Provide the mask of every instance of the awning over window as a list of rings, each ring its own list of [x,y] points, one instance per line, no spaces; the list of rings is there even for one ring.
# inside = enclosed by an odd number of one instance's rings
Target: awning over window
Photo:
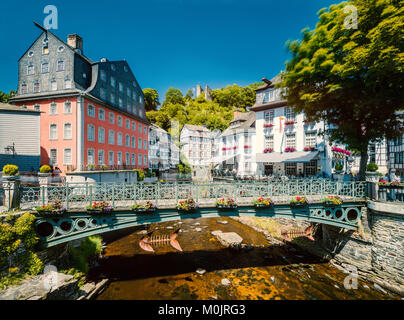
[[[261,163],[271,162],[274,163],[307,163],[316,158],[319,152],[305,152],[301,151],[303,152],[290,152],[280,153],[276,152],[270,153],[264,154],[266,153],[258,154],[256,156],[256,162]]]

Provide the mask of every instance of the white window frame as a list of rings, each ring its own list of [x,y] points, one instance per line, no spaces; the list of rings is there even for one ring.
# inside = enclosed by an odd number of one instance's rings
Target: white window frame
[[[89,103],[87,105],[87,113],[89,117],[95,118],[96,109],[95,106]],[[93,110],[92,112],[90,111]]]
[[[68,122],[66,122],[65,124],[64,122],[63,131],[63,139],[66,140],[72,140],[72,123]],[[70,131],[68,135],[66,129],[66,128],[69,124],[70,126]]]
[[[123,136],[122,132],[118,132],[117,135],[117,145],[119,146],[123,146]]]
[[[49,126],[49,140],[53,141],[58,140],[58,127],[56,123],[51,123]],[[52,129],[53,125],[56,129],[55,131],[56,133],[56,137],[54,138],[52,138]]]
[[[49,152],[49,164],[52,166],[54,166],[58,164],[57,162],[58,160],[58,150],[55,148],[51,148]],[[56,155],[55,160],[56,161],[53,161],[52,156],[52,150],[54,150]]]
[[[72,165],[72,149],[70,148],[64,148],[63,153],[63,164],[66,165]],[[66,151],[69,150],[70,150],[70,161],[66,161]]]
[[[114,130],[110,129],[108,132],[108,144],[110,145],[114,145],[115,143],[115,134]],[[111,138],[112,136],[112,139]],[[112,144],[111,142],[112,141]]]
[[[105,165],[105,154],[104,150],[100,149],[98,150],[97,161],[98,165]],[[100,155],[102,155],[102,161],[100,161]]]
[[[87,151],[87,164],[90,165],[94,165],[96,164],[95,157],[95,152],[94,148],[88,148]],[[92,153],[92,162],[89,161],[89,154],[90,150]]]
[[[98,143],[103,143],[104,145],[105,141],[105,129],[102,127],[98,127]]]
[[[70,101],[65,101],[64,104],[64,114],[72,114],[72,102]],[[70,111],[68,112],[66,107],[68,106],[66,105],[70,105]]]
[[[87,141],[91,141],[94,142],[95,140],[95,126],[92,124],[88,124],[87,127]],[[92,136],[89,134],[92,133]]]
[[[114,158],[115,154],[114,156],[114,151],[109,151],[108,154],[108,165],[113,166],[114,164],[114,160],[115,160]]]

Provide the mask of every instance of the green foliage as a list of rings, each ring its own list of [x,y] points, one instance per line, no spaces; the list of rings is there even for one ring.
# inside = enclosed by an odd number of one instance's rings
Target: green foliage
[[[19,174],[19,170],[18,166],[14,165],[13,165],[8,164],[3,167],[3,174],[6,176],[17,176]]]
[[[0,269],[2,269],[6,266],[8,257],[15,253],[21,243],[23,244],[26,250],[24,254],[18,255],[13,262],[15,265],[10,267],[7,274],[0,274],[0,289],[5,289],[7,286],[19,284],[21,280],[27,277],[36,275],[42,272],[43,268],[43,263],[33,251],[33,250],[39,239],[36,235],[34,227],[35,216],[29,213],[25,213],[14,221],[14,225],[11,225],[12,221],[4,224],[0,224]]]
[[[44,165],[40,167],[40,172],[43,173],[50,173],[52,170],[50,166],[48,165]]]
[[[335,168],[335,170],[339,171],[343,170],[343,165],[340,163],[336,163]]]
[[[178,164],[177,167],[179,171],[180,174],[187,174],[192,173],[192,169],[189,165],[183,164]]]
[[[89,268],[88,263],[89,259],[93,258],[100,254],[102,250],[102,238],[99,236],[91,236],[82,241],[81,245],[77,248],[69,247],[69,252],[71,257],[73,261],[74,268],[87,275]]]
[[[324,120],[332,126],[326,131],[331,140],[348,145],[350,149],[359,151],[361,155],[360,180],[364,180],[368,153],[369,142],[376,142],[385,137],[391,139],[398,135],[399,117],[396,113],[404,104],[404,60],[402,39],[404,38],[404,0],[351,0],[319,11],[319,19],[315,30],[302,30],[302,40],[287,43],[293,58],[287,63],[282,85],[287,87],[286,97],[289,105],[294,107],[297,112],[304,112],[309,119],[315,121]],[[349,14],[344,12],[345,5],[352,5],[357,8],[358,18],[358,29],[346,28],[344,22]]]
[[[147,111],[157,110],[157,106],[160,105],[159,99],[159,95],[157,91],[158,90],[147,88],[143,90],[145,105],[146,112]]]
[[[5,103],[7,103],[9,99],[13,97],[13,95],[14,97],[16,92],[13,90],[11,90],[9,94],[7,94],[3,92],[0,91],[0,102]]]
[[[179,130],[181,130],[184,124],[205,125],[211,130],[218,129],[222,131],[228,128],[230,122],[233,118],[233,112],[238,108],[244,112],[246,107],[254,105],[255,101],[255,93],[254,89],[258,87],[261,83],[257,83],[249,86],[243,87],[236,85],[231,86],[221,89],[213,90],[212,95],[213,101],[206,101],[204,95],[197,98],[192,99],[192,91],[188,90],[186,97],[184,99],[180,90],[172,88],[169,89],[162,107],[157,111],[153,111],[147,112],[148,119],[153,123],[167,131],[171,134],[171,121],[177,121],[179,124]]]
[[[169,104],[176,104],[185,105],[185,101],[182,93],[179,89],[173,88],[169,88],[167,92],[166,93],[165,100],[163,104],[163,106],[165,106]]]
[[[370,172],[376,172],[378,169],[379,168],[377,164],[375,163],[370,163],[366,166],[366,170]]]
[[[232,86],[228,86],[224,88],[220,89],[213,90],[211,93],[212,98],[216,102],[222,107],[230,108],[233,107],[238,108],[242,110],[255,104],[256,95],[254,90],[251,86],[241,87],[236,84]],[[252,85],[253,87],[256,85]]]
[[[135,172],[136,170],[138,177],[138,181],[143,181],[145,176],[145,174],[143,170],[141,169],[134,169]]]
[[[58,272],[63,273],[68,275],[72,275],[74,278],[79,280],[78,285],[79,288],[83,286],[85,284],[86,280],[86,274],[82,272],[75,268],[71,268],[66,270],[61,270]]]

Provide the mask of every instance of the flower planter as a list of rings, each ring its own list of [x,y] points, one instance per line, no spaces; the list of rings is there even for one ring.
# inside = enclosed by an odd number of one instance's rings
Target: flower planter
[[[272,208],[273,206],[273,204],[268,205],[262,204],[256,204],[253,206],[257,209],[263,209]]]
[[[196,213],[198,209],[199,208],[194,208],[186,210],[187,209],[183,209],[177,208],[177,211],[181,214],[185,214]]]
[[[237,205],[217,205],[217,208],[221,210],[226,210],[237,209]]]
[[[36,215],[39,216],[43,217],[56,216],[63,216],[68,211],[64,210],[44,210],[42,211],[36,211]]]
[[[3,175],[2,178],[2,179],[4,182],[9,181],[14,181],[19,180],[20,176],[19,175],[15,176],[7,176]]]
[[[87,209],[87,213],[89,213],[93,215],[102,214],[108,214],[112,213],[113,209],[106,210],[102,209],[104,210],[96,209]]]
[[[327,201],[323,203],[325,207],[332,207],[332,208],[336,207],[340,207],[342,204],[336,204],[330,201]]]
[[[307,206],[309,204],[307,203],[292,203],[289,205],[293,208],[303,208]]]
[[[148,208],[150,209],[144,208],[135,208],[131,209],[132,212],[139,213],[154,213],[156,210],[156,208]]]
[[[378,172],[372,172],[366,171],[366,181],[371,182],[376,182],[374,183],[378,182]]]

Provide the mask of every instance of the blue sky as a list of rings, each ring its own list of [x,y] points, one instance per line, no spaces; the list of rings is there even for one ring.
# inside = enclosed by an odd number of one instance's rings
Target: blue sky
[[[242,0],[168,0],[60,1],[28,1],[24,2],[4,0],[1,5],[0,35],[2,40],[2,49],[0,53],[1,72],[0,81],[0,90],[6,92],[17,88],[18,70],[18,60],[40,33],[39,29],[33,25],[32,20],[42,24],[46,16],[43,12],[45,6],[51,4],[58,8],[58,30],[51,30],[64,41],[69,33],[78,33],[84,40],[84,54],[96,62],[103,57],[113,60],[127,59],[142,88],[154,88],[158,90],[162,101],[168,87],[177,87],[184,92],[200,83],[203,87],[206,83],[213,89],[236,83],[242,85],[260,81],[262,77],[272,78],[283,69],[289,56],[284,43],[288,40],[300,38],[301,30],[306,27],[314,28],[317,21],[317,11],[340,0]]]

